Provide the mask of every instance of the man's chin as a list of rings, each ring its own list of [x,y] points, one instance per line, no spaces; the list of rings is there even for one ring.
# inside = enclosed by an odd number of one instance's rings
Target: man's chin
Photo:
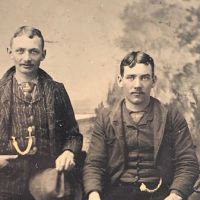
[[[26,67],[22,67],[20,71],[21,71],[21,72],[26,74],[27,72],[27,74],[36,72],[38,68],[30,66],[31,67],[28,66]]]
[[[138,105],[143,104],[144,100],[145,99],[139,98],[133,98],[135,99],[131,99],[130,102],[133,104]]]
[[[24,69],[20,71],[23,73],[33,73],[35,70],[28,68],[22,68]]]

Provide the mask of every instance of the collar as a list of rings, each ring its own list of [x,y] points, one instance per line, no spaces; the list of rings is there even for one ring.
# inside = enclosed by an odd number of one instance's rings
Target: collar
[[[10,101],[11,96],[11,92],[12,80],[15,73],[15,66],[12,66],[14,67],[9,68],[0,80],[0,88],[2,89],[1,92],[2,90],[1,96],[0,98],[2,103],[8,101]],[[38,79],[43,81],[44,80],[48,80],[52,81],[53,79],[43,70],[39,68],[38,71]]]
[[[16,72],[15,67],[14,65],[13,67],[9,68],[3,76],[1,80],[0,81],[0,87],[5,84],[6,84],[8,80],[11,80],[15,73]],[[38,70],[38,77],[44,79],[53,80],[51,76],[43,70],[40,68]]]
[[[24,82],[31,82],[37,85],[38,81],[38,76],[35,78],[29,81],[24,81],[21,77],[17,76],[16,77],[16,73],[13,75],[19,85]]]
[[[125,105],[125,98],[123,98],[119,101],[113,106],[112,111],[110,115],[111,122],[116,124],[120,123],[121,120],[122,122],[122,108],[124,103]],[[154,116],[153,112],[154,104],[160,104],[159,100],[155,99],[154,97],[150,97],[150,103],[148,107],[147,105],[146,112],[150,112],[152,114],[148,115],[147,116],[147,120],[149,121],[153,120]],[[152,112],[149,111],[153,110],[152,111]]]
[[[153,98],[150,98],[150,101],[147,107],[142,111],[141,112],[143,112],[143,116],[141,118],[138,122],[139,123],[135,123],[132,119],[131,115],[133,115],[139,113],[139,112],[134,112],[128,109],[127,108],[125,102],[124,102],[122,106],[123,116],[123,122],[128,126],[136,126],[145,125],[149,122],[147,121],[153,121],[153,105],[154,103]]]
[[[12,91],[13,89],[13,94],[19,98],[20,99],[26,102],[30,103],[34,103],[40,101],[42,97],[43,92],[41,84],[41,81],[38,81],[36,88],[35,86],[34,89],[31,94],[32,98],[31,101],[27,100],[27,99],[24,94],[21,88],[20,89],[20,85],[19,82],[15,79],[17,78],[13,77],[13,86]]]

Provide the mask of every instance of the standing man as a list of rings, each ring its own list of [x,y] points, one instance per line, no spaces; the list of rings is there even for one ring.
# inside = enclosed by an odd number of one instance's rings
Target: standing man
[[[192,192],[192,187],[198,175],[198,165],[191,137],[186,121],[178,110],[172,106],[166,107],[157,99],[150,96],[150,93],[156,82],[156,77],[154,73],[154,61],[150,56],[142,52],[130,52],[122,61],[120,67],[120,74],[118,77],[119,86],[123,89],[124,98],[116,105],[111,108],[104,109],[98,117],[94,129],[89,150],[84,169],[84,185],[86,194],[89,200],[173,200],[178,200],[187,199],[188,195]]]
[[[44,39],[40,31],[33,27],[23,26],[16,31],[11,39],[8,52],[15,65],[9,69],[0,81],[0,200],[28,200],[31,198],[26,196],[27,192],[28,181],[32,172],[50,167],[56,167],[57,171],[71,170],[75,164],[74,156],[82,149],[82,136],[79,132],[78,126],[74,116],[74,112],[64,85],[53,80],[46,72],[39,68],[40,62],[45,59],[46,51],[44,48]]]

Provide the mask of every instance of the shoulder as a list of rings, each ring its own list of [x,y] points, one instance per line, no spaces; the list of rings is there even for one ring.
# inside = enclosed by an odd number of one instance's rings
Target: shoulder
[[[166,114],[171,117],[182,116],[182,115],[176,104],[171,104],[173,103],[167,104],[165,104],[160,101],[160,100],[153,97],[151,97],[151,99],[153,102],[154,107],[157,107],[159,109],[164,110],[168,113]]]
[[[188,126],[187,122],[184,116],[184,113],[180,110],[176,104],[170,104],[166,107],[168,108],[168,113],[167,117],[168,121],[173,129],[180,129],[184,128]]]
[[[4,74],[2,78],[0,80],[0,89],[4,89],[7,84],[12,80],[13,75],[15,72],[15,67],[14,66],[10,68],[4,73]]]
[[[0,81],[0,90],[4,88],[8,81],[7,79],[5,82],[5,80],[1,78]]]
[[[64,84],[60,82],[56,81],[52,79],[47,79],[44,81],[47,85],[48,84],[54,87],[59,89],[63,89],[64,88]]]
[[[184,118],[183,114],[176,104],[170,104],[166,106],[168,110],[168,114],[170,118],[171,116],[173,119],[180,118]]]
[[[154,103],[154,110],[159,113],[161,112],[162,114],[166,115],[167,125],[171,125],[170,126],[175,128],[176,127],[183,127],[187,125],[187,123],[185,119],[183,114],[175,103],[166,104],[166,105],[164,104],[159,100],[155,98],[152,98]]]
[[[57,81],[52,78],[47,72],[40,68],[39,69],[38,74],[39,72],[39,80],[43,81],[44,83],[49,84],[55,87],[64,87],[63,83]]]
[[[42,82],[44,87],[47,88],[49,88],[54,91],[60,91],[65,90],[64,84],[60,82],[56,81],[55,80],[51,78],[47,78],[42,76],[41,75],[39,81],[40,81]]]
[[[155,108],[156,106],[160,108],[166,108],[166,107],[160,100],[156,98],[151,96],[150,99],[150,100],[153,104]]]
[[[96,118],[96,125],[102,126],[106,127],[110,125],[113,117],[114,111],[115,113],[115,108],[112,107],[114,106],[109,106],[107,107],[101,108],[101,110],[97,111]]]

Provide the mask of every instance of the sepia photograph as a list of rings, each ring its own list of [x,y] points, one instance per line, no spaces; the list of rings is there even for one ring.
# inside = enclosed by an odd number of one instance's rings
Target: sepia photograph
[[[1,26],[0,51],[0,200],[200,200],[200,48],[200,0],[40,0],[0,0],[0,21]]]

